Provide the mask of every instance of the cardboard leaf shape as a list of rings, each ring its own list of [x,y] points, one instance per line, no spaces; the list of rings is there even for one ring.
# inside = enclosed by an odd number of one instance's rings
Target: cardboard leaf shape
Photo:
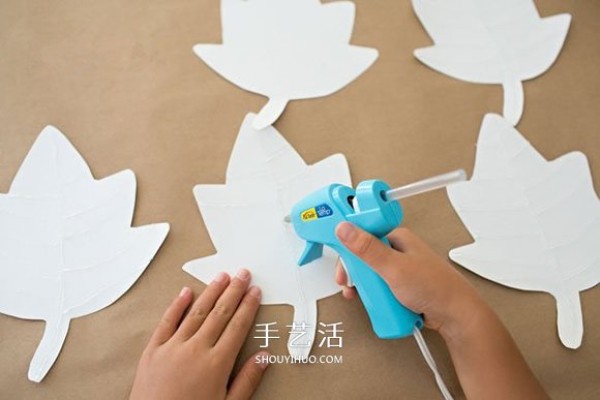
[[[435,44],[434,46],[417,49],[414,53],[415,57],[434,70],[458,79],[473,83],[490,84],[502,84],[504,92],[504,117],[515,126],[519,121],[524,109],[524,97],[522,81],[532,79],[547,71],[557,58],[565,40],[571,19],[570,14],[562,14],[541,19],[532,0],[412,0],[413,7],[418,17]]]
[[[453,206],[474,239],[475,243],[449,251],[450,258],[464,267],[483,277],[516,289],[548,292],[556,299],[558,331],[562,343],[569,348],[578,348],[582,341],[583,323],[579,292],[595,286],[600,280],[600,203],[594,189],[587,158],[581,152],[572,152],[550,162],[546,161],[509,123],[497,115],[489,114],[484,119],[479,136],[475,169],[470,181],[453,185],[448,188],[448,195]]]
[[[44,335],[31,361],[28,376],[33,382],[41,382],[57,358],[67,334],[71,319],[87,315],[110,305],[126,292],[144,271],[167,235],[169,225],[165,223],[134,228],[130,227],[134,208],[136,183],[133,171],[126,170],[101,180],[94,180],[86,163],[58,129],[48,125],[40,134],[25,159],[12,183],[8,194],[0,194],[0,312],[14,317],[46,321]]]
[[[254,127],[259,130],[277,121],[289,100],[322,97],[338,91],[362,74],[377,59],[378,53],[375,49],[349,45],[354,22],[355,10],[354,3],[347,1],[339,1],[323,4],[318,0],[221,0],[222,45],[200,44],[194,46],[194,52],[214,70],[226,79],[245,90],[269,97],[269,101],[254,121]]]
[[[317,324],[317,300],[334,294],[341,289],[334,283],[334,273],[337,254],[326,249],[322,258],[302,267],[296,264],[305,244],[295,233],[292,225],[284,222],[284,218],[296,202],[313,191],[332,183],[350,184],[349,170],[345,157],[340,154],[331,156],[309,167],[296,152],[272,126],[259,131],[251,127],[255,114],[248,114],[244,120],[231,156],[224,185],[198,185],[193,189],[201,214],[218,254],[187,262],[182,269],[207,284],[222,270],[232,274],[244,266],[252,271],[252,283],[263,289],[262,304],[288,304],[294,307],[294,322],[306,324],[306,339],[313,343]],[[291,355],[302,358],[308,357],[310,346],[296,346],[291,335],[287,346]],[[279,326],[280,334],[286,328]],[[305,343],[304,337],[300,342]]]

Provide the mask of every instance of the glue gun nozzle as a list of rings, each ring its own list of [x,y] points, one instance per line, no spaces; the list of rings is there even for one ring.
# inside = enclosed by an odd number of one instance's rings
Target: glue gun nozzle
[[[290,223],[292,222],[291,217],[290,215],[286,215],[283,220],[284,220],[285,223]]]

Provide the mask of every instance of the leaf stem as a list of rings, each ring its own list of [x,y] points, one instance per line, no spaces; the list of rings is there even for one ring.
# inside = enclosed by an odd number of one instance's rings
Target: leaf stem
[[[570,292],[562,292],[554,295],[557,303],[557,317],[558,333],[562,343],[568,348],[575,349],[581,345],[583,334],[583,320],[579,292],[575,290]]]
[[[502,84],[504,93],[504,103],[503,112],[504,118],[508,120],[513,126],[516,126],[521,118],[524,108],[524,92],[522,82],[517,79],[505,80]]]
[[[47,320],[43,336],[38,346],[30,364],[28,375],[29,380],[39,383],[46,375],[54,363],[58,356],[62,347],[68,331],[70,319],[60,316],[57,320]]]
[[[283,112],[288,102],[288,99],[277,97],[271,97],[268,102],[261,110],[255,118],[253,122],[253,126],[257,131],[273,124],[280,116]]]
[[[295,358],[304,360],[308,358],[311,349],[313,345],[317,327],[317,306],[316,301],[313,300],[308,303],[300,304],[294,304],[294,313],[293,320],[295,325],[296,331],[302,331],[306,333],[301,337],[297,337],[298,334],[290,333],[287,346],[289,354]],[[299,339],[294,343],[293,344],[294,339]]]

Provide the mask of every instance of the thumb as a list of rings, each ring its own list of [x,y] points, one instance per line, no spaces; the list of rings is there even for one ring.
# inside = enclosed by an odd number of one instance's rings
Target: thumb
[[[227,395],[227,400],[249,400],[259,385],[262,379],[265,370],[269,365],[268,361],[269,353],[263,351],[255,354],[249,359],[245,363],[233,381]]]
[[[385,245],[381,240],[348,222],[342,222],[336,228],[336,235],[343,245],[377,272],[388,282],[398,273],[398,265],[401,261],[403,255],[390,247]]]

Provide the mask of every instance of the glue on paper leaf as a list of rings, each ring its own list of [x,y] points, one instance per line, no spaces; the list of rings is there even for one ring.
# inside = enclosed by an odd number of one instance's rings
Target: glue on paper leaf
[[[417,49],[414,53],[419,60],[436,71],[467,82],[486,84],[502,84],[504,91],[504,117],[514,125],[519,122],[524,108],[524,97],[522,81],[532,79],[544,73],[555,61],[563,45],[572,18],[568,13],[545,18],[540,17],[532,0],[412,0],[415,12],[436,45],[430,47]]]
[[[308,167],[303,160],[272,126],[257,132],[251,125],[255,114],[249,114],[245,118],[232,153],[228,167],[225,185],[199,185],[194,188],[194,193],[206,226],[218,254],[188,262],[183,269],[207,284],[222,270],[232,274],[244,266],[252,271],[252,283],[263,289],[262,304],[288,304],[294,307],[294,321],[300,326],[306,324],[306,337],[298,342],[314,341],[317,318],[316,301],[340,291],[334,280],[336,254],[326,249],[323,257],[303,267],[296,265],[305,244],[295,233],[292,225],[284,222],[284,218],[291,210],[294,204],[308,194],[328,184],[335,183],[350,184],[349,170],[345,157],[339,153]],[[310,346],[299,346],[289,342],[288,349],[293,356],[306,358],[310,351]],[[280,333],[284,333],[286,328],[279,326]]]
[[[375,49],[349,45],[355,14],[354,4],[346,0],[322,4],[317,0],[221,0],[221,12],[223,45],[199,44],[194,47],[195,53],[213,69],[225,78],[243,89],[269,97],[269,101],[254,121],[254,128],[260,129],[274,123],[282,113],[288,101],[326,96],[339,90],[362,74],[377,59],[378,53]]]
[[[582,341],[583,323],[579,292],[595,286],[600,280],[600,202],[594,190],[587,158],[580,152],[569,153],[551,162],[546,161],[509,123],[497,115],[489,114],[484,119],[478,142],[475,169],[471,181],[453,185],[447,189],[449,198],[461,219],[475,240],[475,243],[450,251],[450,258],[470,270],[488,279],[516,289],[548,292],[556,299],[558,331],[562,343],[569,348],[578,348]]]
[[[31,362],[28,375],[30,380],[40,383],[56,360],[66,337],[71,319],[92,313],[110,305],[129,289],[146,268],[167,235],[169,226],[165,223],[134,228],[130,226],[134,209],[136,184],[133,172],[126,170],[101,180],[94,180],[85,162],[61,132],[49,125],[40,134],[20,168],[7,194],[0,194],[0,312],[14,317],[47,321],[44,334]]]

